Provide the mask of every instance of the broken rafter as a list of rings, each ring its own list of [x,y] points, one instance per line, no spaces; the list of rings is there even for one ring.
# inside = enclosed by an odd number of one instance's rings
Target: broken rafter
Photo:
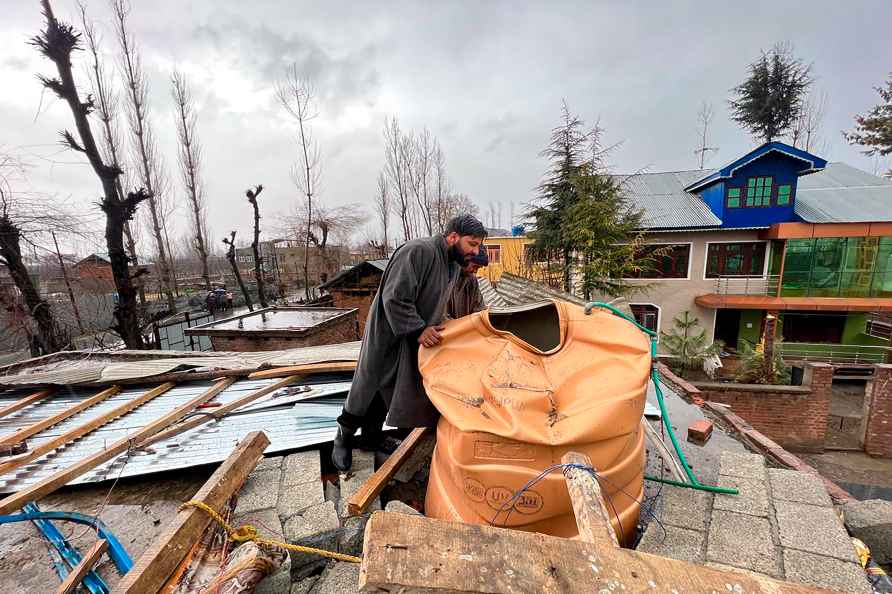
[[[114,590],[115,594],[139,594],[159,591],[192,547],[199,540],[212,518],[204,511],[194,507],[182,508],[138,560],[134,566],[122,579]],[[229,457],[215,472],[195,495],[192,500],[201,502],[218,511],[243,484],[262,456],[270,441],[263,432],[252,432],[244,438]]]
[[[0,409],[0,418],[4,417],[34,403],[55,393],[55,388],[49,388],[34,393],[8,405]]]
[[[347,509],[349,516],[355,516],[364,513],[405,461],[429,430],[427,427],[415,428],[402,442],[399,446],[370,478],[366,480],[357,492],[348,500]]]
[[[777,580],[756,574],[719,570],[692,563],[620,548],[603,540],[593,543],[523,531],[445,521],[399,513],[375,512],[366,526],[359,586],[363,592],[423,591],[503,594],[519,592],[717,592],[739,591],[751,594],[828,594],[832,591]]]
[[[20,456],[5,461],[0,464],[0,474],[4,474],[71,442],[89,433],[111,421],[129,412],[173,388],[175,384],[170,381],[152,389],[116,408],[51,440],[44,443]]]
[[[6,435],[0,437],[0,447],[5,446],[9,446],[22,441],[56,424],[95,405],[120,392],[121,390],[120,386],[114,385],[56,414]]]
[[[8,496],[0,501],[0,514],[8,514],[33,500],[37,500],[55,491],[69,482],[107,461],[137,446],[145,440],[180,420],[196,407],[214,397],[234,382],[230,377],[218,382],[211,388],[140,429],[116,441],[99,451],[23,490]]]
[[[102,555],[108,548],[108,541],[104,539],[99,539],[94,544],[66,577],[55,592],[55,594],[68,594],[74,591],[80,585],[83,578],[96,564]]]
[[[261,379],[282,377],[295,374],[313,373],[338,372],[355,371],[356,367],[356,361],[345,361],[341,362],[335,362],[306,364],[284,367],[275,368],[254,372],[248,375],[248,379]]]

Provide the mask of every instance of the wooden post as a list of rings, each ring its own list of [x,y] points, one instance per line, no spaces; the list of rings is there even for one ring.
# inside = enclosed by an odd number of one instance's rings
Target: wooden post
[[[158,592],[213,519],[204,511],[190,506],[180,510],[137,561],[134,566],[122,579],[114,590],[113,594],[145,594]],[[215,472],[195,495],[192,500],[199,501],[219,511],[223,506],[242,485],[256,465],[270,441],[263,432],[252,432],[243,439],[229,457]]]
[[[87,434],[107,423],[136,408],[173,388],[175,383],[169,382],[161,385],[118,407],[99,417],[77,427],[19,456],[0,463],[0,474],[4,474],[19,467]]]
[[[679,592],[702,593],[735,591],[750,594],[831,594],[829,590],[781,581],[757,574],[718,570],[701,565],[617,547],[604,541],[594,543],[516,530],[446,521],[399,513],[374,512],[365,529],[363,557],[358,585],[363,592],[392,592],[423,591],[501,594],[524,592],[550,593],[565,592]]]
[[[355,516],[364,513],[404,462],[429,430],[426,426],[413,430],[380,468],[367,480],[363,484],[357,492],[348,500],[347,509],[349,516]]]
[[[65,578],[55,592],[55,594],[69,594],[74,591],[80,584],[82,579],[93,567],[108,547],[108,542],[104,539],[98,539],[83,557],[80,562]]]
[[[22,441],[88,408],[105,400],[121,391],[120,386],[114,385],[58,413],[47,418],[20,429],[10,434],[3,435],[0,439],[0,447],[14,444]]]
[[[588,542],[606,542],[618,547],[620,543],[611,523],[610,516],[605,504],[599,483],[593,474],[580,468],[566,468],[564,472],[575,516],[580,538]],[[574,452],[568,452],[561,459],[562,464],[574,464],[592,468],[592,463],[588,456]]]
[[[7,416],[55,393],[55,388],[49,388],[34,393],[8,405],[0,409],[0,418]]]
[[[25,489],[0,500],[0,514],[8,514],[20,508],[28,502],[46,496],[76,478],[133,447],[139,446],[141,442],[181,419],[199,405],[214,397],[235,380],[228,378],[216,383],[213,387],[142,428],[116,441],[99,451]]]

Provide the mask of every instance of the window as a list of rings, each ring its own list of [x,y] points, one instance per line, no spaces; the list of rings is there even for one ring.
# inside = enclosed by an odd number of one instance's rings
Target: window
[[[630,308],[636,321],[641,325],[654,332],[658,332],[659,326],[659,308],[651,304],[630,304]]]
[[[716,278],[722,276],[762,276],[764,267],[766,242],[740,242],[738,243],[709,243],[707,252],[706,278]]]
[[[647,269],[638,271],[630,275],[629,278],[657,279],[662,278],[677,278],[684,279],[688,277],[688,271],[690,256],[690,244],[677,244],[671,245],[653,244],[645,247],[636,257],[636,263],[640,262],[641,267]]]
[[[769,176],[765,177],[752,177],[747,180],[747,187],[746,200],[745,205],[748,207],[770,206],[771,199],[772,185],[773,178]]]
[[[791,195],[792,189],[791,185],[782,185],[778,186],[777,193],[777,197],[776,204],[779,206],[784,206],[789,204],[791,199]]]
[[[501,263],[501,245],[484,245],[485,249],[487,250],[487,254],[490,264],[497,264]]]
[[[727,206],[730,208],[736,208],[740,207],[740,188],[729,188],[727,195]]]

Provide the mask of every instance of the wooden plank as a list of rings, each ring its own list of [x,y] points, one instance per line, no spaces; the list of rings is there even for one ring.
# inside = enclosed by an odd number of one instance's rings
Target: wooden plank
[[[173,388],[175,384],[171,382],[167,382],[148,391],[136,398],[116,408],[49,441],[44,443],[20,456],[4,461],[0,465],[0,475],[15,469],[85,435],[144,404]]]
[[[580,538],[588,542],[603,542],[619,547],[619,541],[611,523],[610,516],[605,504],[599,483],[593,474],[584,469],[570,467],[563,469],[573,507]],[[561,464],[572,464],[593,467],[590,458],[583,454],[575,452],[567,452],[561,459]]]
[[[211,398],[230,385],[235,380],[228,378],[216,383],[213,387],[145,426],[112,443],[105,448],[70,466],[60,470],[39,482],[21,491],[8,496],[0,501],[0,514],[8,514],[20,508],[28,502],[46,496],[76,478],[133,447],[139,446],[141,442],[181,419],[199,405]]]
[[[593,543],[483,525],[472,525],[398,513],[374,512],[366,528],[359,584],[363,592],[395,592],[416,589],[437,592],[484,592],[494,594],[525,592],[547,593],[586,592],[660,593],[681,592],[691,593],[742,592],[749,594],[828,594],[832,591],[777,580],[756,574],[722,571],[691,563],[620,548],[604,542]]]
[[[199,415],[182,422],[141,441],[138,447],[146,447],[174,436],[211,421],[250,403],[268,394],[299,380],[302,376],[294,375],[280,380],[240,398],[222,406],[210,409],[206,415]],[[223,381],[234,382],[233,377]]]
[[[108,547],[108,542],[104,539],[98,539],[83,557],[76,567],[68,574],[55,592],[57,594],[69,594],[74,591],[80,584],[82,579],[94,566]]]
[[[254,372],[248,375],[248,379],[259,379],[283,377],[296,374],[315,373],[333,372],[354,371],[356,367],[356,361],[344,361],[342,362],[334,362],[307,364],[276,368]]]
[[[6,406],[0,409],[0,418],[4,417],[55,393],[55,389],[46,389],[34,393]]]
[[[56,414],[20,429],[12,433],[0,436],[0,447],[14,444],[22,441],[58,423],[95,405],[120,392],[122,387],[114,385]]]
[[[687,478],[679,463],[656,431],[645,418],[641,422],[647,441],[651,444],[652,448],[662,459],[664,463],[668,468],[674,479],[680,482],[686,482]]]
[[[405,460],[412,452],[422,438],[430,429],[426,427],[414,429],[402,442],[398,448],[393,452],[387,460],[360,488],[348,501],[347,510],[349,515],[354,516],[364,513],[373,501],[377,497]]]
[[[212,520],[207,513],[197,508],[187,507],[179,511],[113,590],[115,594],[142,594],[155,593],[160,589],[207,527]],[[263,432],[252,432],[243,439],[233,452],[191,499],[203,502],[218,511],[243,484],[262,456],[270,441]]]

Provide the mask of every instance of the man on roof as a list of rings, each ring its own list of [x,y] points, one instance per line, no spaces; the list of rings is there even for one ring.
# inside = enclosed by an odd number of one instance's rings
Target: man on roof
[[[338,421],[338,430],[332,454],[332,463],[343,472],[352,466],[353,447],[376,450],[381,443],[383,423],[398,428],[411,428],[435,425],[439,415],[425,393],[418,367],[418,348],[436,346],[441,340],[440,332],[454,284],[461,268],[480,251],[486,232],[482,223],[471,215],[461,215],[450,220],[443,234],[410,240],[395,250],[386,267],[367,319],[360,354],[351,388]],[[361,439],[356,439],[357,430],[361,432]]]
[[[466,316],[485,309],[484,301],[479,286],[477,272],[480,268],[485,267],[489,264],[487,252],[482,246],[479,253],[471,258],[466,265],[462,267],[460,275],[456,281],[448,303],[447,312],[449,318],[454,319]]]

